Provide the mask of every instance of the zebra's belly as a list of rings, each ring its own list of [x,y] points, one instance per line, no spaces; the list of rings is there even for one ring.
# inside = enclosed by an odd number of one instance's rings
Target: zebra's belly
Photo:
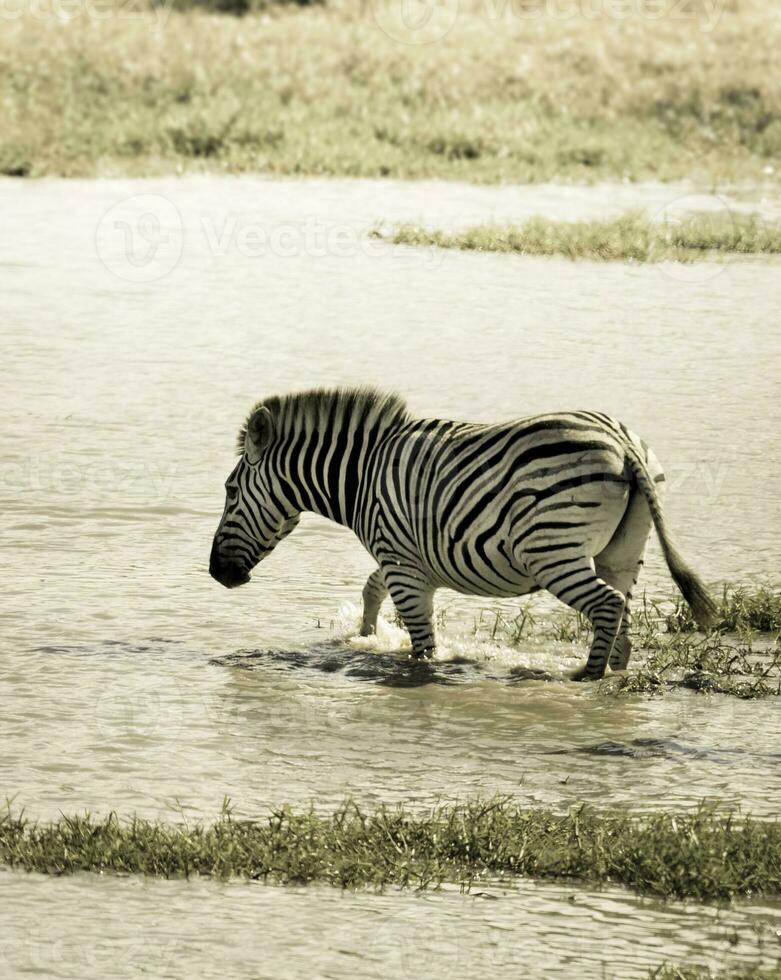
[[[604,549],[618,528],[628,501],[628,486],[624,484],[609,484],[607,494],[604,486],[586,484],[569,492],[565,509],[540,513],[535,509],[523,508],[523,520],[515,521],[513,510],[503,511],[501,497],[497,508],[490,508],[473,523],[466,533],[457,533],[449,526],[419,539],[419,545],[433,582],[466,594],[495,597],[512,597],[526,594],[538,588],[536,580],[528,573],[526,547],[531,555],[544,550],[550,557],[580,555],[592,559]],[[505,519],[498,526],[494,518],[496,509],[505,514]]]
[[[522,596],[540,590],[540,586],[535,583],[533,579],[527,577],[519,578],[515,584],[511,585],[504,581],[497,581],[492,585],[488,583],[480,583],[476,584],[468,583],[452,576],[448,581],[437,581],[438,586],[451,589],[465,595],[481,596],[493,598],[510,598]]]
[[[430,560],[428,569],[432,579],[438,586],[452,589],[463,594],[491,597],[513,597],[527,594],[539,588],[534,579],[522,573],[510,563],[507,543],[501,540],[496,545],[477,550],[466,542],[452,549],[446,561]]]

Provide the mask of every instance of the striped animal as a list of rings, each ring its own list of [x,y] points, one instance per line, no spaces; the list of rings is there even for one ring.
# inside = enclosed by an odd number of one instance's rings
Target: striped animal
[[[656,529],[669,570],[700,624],[708,624],[715,608],[704,586],[670,541],[661,505],[664,476],[654,453],[621,423],[596,411],[557,413],[492,424],[413,418],[400,398],[370,389],[311,390],[267,399],[255,406],[238,438],[239,461],[227,479],[224,512],[213,541],[209,573],[228,588],[248,582],[251,569],[297,526],[302,511],[312,511],[351,528],[378,563],[363,589],[363,635],[373,633],[381,603],[389,592],[410,635],[414,657],[433,653],[432,596],[438,587],[481,596],[515,597],[543,588],[590,619],[594,636],[586,664],[572,679],[598,679],[609,667],[624,670],[630,657],[629,605],[652,524]]]

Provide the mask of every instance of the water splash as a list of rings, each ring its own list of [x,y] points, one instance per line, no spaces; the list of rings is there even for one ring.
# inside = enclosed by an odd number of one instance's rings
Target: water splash
[[[452,628],[438,630],[437,647],[433,663],[471,663],[483,668],[509,673],[514,679],[566,679],[572,671],[584,664],[587,653],[583,646],[567,642],[528,639],[517,645],[509,645],[497,640],[482,639],[467,631],[459,631]],[[356,604],[347,602],[341,606],[334,622],[334,630],[346,644],[353,649],[380,654],[397,653],[410,655],[411,651],[410,635],[401,627],[379,615],[375,634],[367,637],[360,635],[361,609]]]

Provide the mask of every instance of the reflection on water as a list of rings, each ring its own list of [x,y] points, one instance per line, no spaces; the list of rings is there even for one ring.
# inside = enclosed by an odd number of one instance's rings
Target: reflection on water
[[[644,977],[666,957],[717,969],[732,961],[769,967],[777,954],[777,907],[757,907],[749,924],[742,910],[721,910],[690,904],[662,905],[613,889],[595,892],[568,885],[522,882],[515,887],[487,882],[469,896],[450,888],[437,893],[344,893],[316,886],[283,888],[243,882],[171,881],[105,878],[85,875],[59,879],[13,874],[5,876],[6,920],[14,935],[25,938],[11,944],[0,938],[0,953],[11,975],[40,974],[69,980],[108,975],[123,980],[143,975],[174,977],[190,976],[276,978],[320,977],[401,980],[437,976],[466,980],[484,976],[537,978],[584,976],[626,980]],[[69,928],[63,931],[60,917],[40,915],[45,907],[68,909]]]
[[[467,684],[488,678],[517,683],[526,680],[551,681],[554,677],[543,670],[527,667],[514,667],[504,677],[486,671],[486,663],[459,655],[447,660],[416,660],[411,658],[408,651],[399,650],[396,655],[380,652],[371,652],[346,646],[340,640],[299,651],[275,649],[251,651],[240,651],[209,661],[216,666],[229,666],[249,670],[305,670],[328,673],[340,673],[347,678],[371,682],[390,687],[416,687],[431,684],[451,685],[459,683]]]
[[[683,755],[695,760],[708,760],[724,765],[731,765],[749,759],[755,759],[758,765],[778,764],[781,760],[781,753],[754,751],[741,748],[731,749],[708,749],[673,739],[655,738],[636,738],[625,742],[607,741],[593,745],[579,746],[575,751],[592,755],[627,756],[634,758],[663,757],[672,757]],[[572,749],[554,750],[553,754],[567,754]]]
[[[312,516],[259,568],[247,588],[228,593],[208,578],[206,564],[238,427],[249,405],[265,394],[316,384],[371,382],[401,391],[416,414],[490,420],[574,406],[615,413],[653,445],[668,471],[668,515],[686,554],[710,581],[776,577],[781,540],[778,381],[780,280],[777,264],[762,261],[718,263],[686,279],[678,269],[396,249],[364,238],[373,222],[411,220],[446,227],[494,218],[597,216],[637,204],[659,212],[686,188],[464,188],[456,185],[198,178],[141,182],[0,182],[5,424],[0,445],[0,503],[4,517],[0,789],[36,819],[87,809],[168,819],[214,817],[225,794],[244,818],[284,803],[331,808],[345,798],[421,807],[474,794],[508,793],[523,803],[567,807],[580,800],[641,810],[692,806],[709,796],[773,817],[781,807],[779,699],[746,702],[682,689],[657,698],[605,697],[564,677],[585,658],[585,645],[522,640],[516,647],[475,640],[470,625],[486,602],[451,596],[437,660],[419,665],[407,661],[408,639],[385,618],[377,637],[358,638],[354,606],[372,564],[349,533]],[[565,976],[638,976],[667,957],[716,965],[765,957],[773,942],[760,937],[773,912],[752,904],[721,913],[689,906],[658,908],[621,892],[527,883],[484,887],[497,901],[457,895],[344,895],[323,890],[80,877],[63,881],[6,873],[2,880],[3,976],[36,970],[53,976],[156,975],[210,975],[204,963],[219,963],[219,975],[379,977],[434,975]],[[654,542],[641,583],[655,597],[672,589]],[[518,603],[497,603],[510,616]]]

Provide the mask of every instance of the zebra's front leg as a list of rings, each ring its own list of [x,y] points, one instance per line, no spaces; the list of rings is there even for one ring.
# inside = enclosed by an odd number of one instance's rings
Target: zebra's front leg
[[[388,589],[381,569],[377,568],[369,577],[364,587],[362,595],[363,601],[363,615],[360,636],[368,636],[375,633],[377,620],[380,607],[388,593]]]
[[[416,658],[432,657],[435,649],[435,642],[433,622],[433,588],[425,582],[417,571],[406,569],[395,565],[385,571],[385,577],[391,596],[404,625],[409,632],[412,645],[412,656]]]

